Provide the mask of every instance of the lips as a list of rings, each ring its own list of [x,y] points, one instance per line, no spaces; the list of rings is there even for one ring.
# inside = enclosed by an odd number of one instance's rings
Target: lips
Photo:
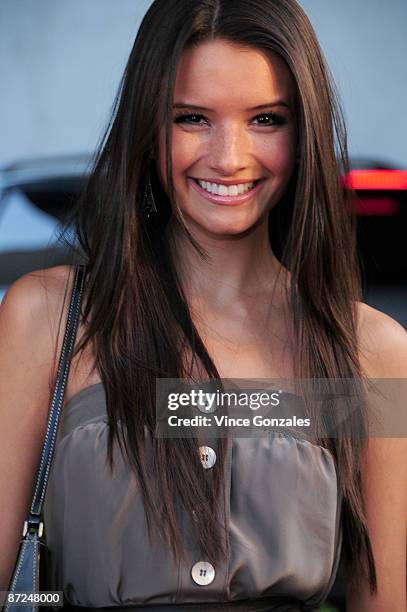
[[[254,181],[246,180],[237,180],[228,182],[212,181],[205,179],[201,179],[207,182],[212,182],[220,185],[224,185],[228,186],[237,184],[253,182],[254,186],[245,193],[231,196],[229,195],[218,195],[207,191],[198,184],[197,179],[190,178],[191,186],[203,197],[207,200],[216,204],[227,205],[237,205],[245,202],[251,199],[263,185],[265,179],[259,179]]]

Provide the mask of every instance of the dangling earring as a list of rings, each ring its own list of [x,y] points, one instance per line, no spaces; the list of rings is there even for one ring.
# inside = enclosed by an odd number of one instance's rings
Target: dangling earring
[[[150,174],[150,168],[147,171],[147,180],[145,186],[143,202],[143,213],[146,219],[150,220],[151,215],[158,212],[153,193]]]

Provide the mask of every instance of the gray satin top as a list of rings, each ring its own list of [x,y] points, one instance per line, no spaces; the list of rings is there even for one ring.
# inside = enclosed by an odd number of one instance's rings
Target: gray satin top
[[[225,469],[225,514],[229,537],[228,561],[215,567],[215,579],[208,585],[196,584],[191,573],[193,565],[202,560],[190,530],[185,525],[184,540],[192,561],[190,565],[174,563],[169,552],[164,546],[150,547],[144,512],[134,476],[121,458],[120,453],[115,453],[115,468],[111,476],[106,463],[108,428],[104,387],[99,383],[78,392],[62,410],[56,447],[44,505],[45,532],[51,556],[51,571],[54,588],[64,591],[65,600],[74,606],[101,607],[142,606],[146,610],[172,603],[172,609],[184,609],[182,604],[203,603],[202,610],[211,609],[210,602],[236,602],[244,600],[258,602],[258,606],[238,608],[244,610],[312,610],[322,603],[331,588],[338,567],[342,537],[340,514],[341,503],[333,457],[326,449],[291,435],[271,432],[265,437],[230,439]]]

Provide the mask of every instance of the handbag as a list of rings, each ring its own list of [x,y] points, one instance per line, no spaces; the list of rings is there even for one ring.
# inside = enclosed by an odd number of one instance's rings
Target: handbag
[[[43,531],[43,525],[41,514],[55,446],[58,425],[70,366],[70,362],[78,325],[81,299],[83,290],[86,266],[80,263],[76,268],[66,327],[58,367],[55,385],[49,411],[46,432],[41,454],[33,498],[31,503],[29,515],[24,523],[23,532],[23,538],[20,543],[17,559],[8,590],[9,595],[3,612],[37,611],[41,603],[41,599],[22,604],[21,599],[17,606],[15,593],[23,591],[32,594],[31,599],[35,599],[34,594],[47,587],[43,573],[46,557],[46,545],[42,539]]]

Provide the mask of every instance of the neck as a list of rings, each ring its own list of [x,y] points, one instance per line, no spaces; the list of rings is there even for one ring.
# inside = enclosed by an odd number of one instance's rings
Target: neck
[[[203,259],[180,229],[178,224],[171,219],[166,231],[177,270],[184,292],[189,299],[197,298],[215,306],[246,302],[272,293],[278,280],[285,277],[284,271],[288,272],[281,265],[273,253],[269,240],[267,216],[263,221],[245,233],[237,235],[218,235],[206,232],[200,227],[188,225],[188,229],[198,244],[209,257]]]

